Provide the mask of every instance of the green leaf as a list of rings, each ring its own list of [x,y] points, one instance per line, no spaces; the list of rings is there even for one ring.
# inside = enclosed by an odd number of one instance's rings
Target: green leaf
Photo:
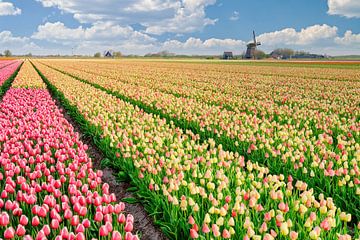
[[[125,198],[121,199],[121,201],[126,203],[133,204],[140,202],[137,200],[137,199],[129,197],[130,198]]]

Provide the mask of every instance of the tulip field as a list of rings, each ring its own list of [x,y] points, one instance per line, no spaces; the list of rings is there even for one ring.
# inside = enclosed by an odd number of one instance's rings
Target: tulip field
[[[0,239],[142,239],[142,233],[133,227],[137,216],[128,213],[124,203],[111,192],[108,183],[102,181],[103,171],[94,168],[87,146],[80,139],[82,132],[91,138],[93,143],[106,157],[101,164],[116,171],[118,181],[129,182],[136,197],[130,200],[142,204],[155,225],[170,239],[360,239],[360,69],[350,64],[237,64],[197,61],[193,62],[179,61],[33,59],[0,61],[0,82],[2,99],[0,103],[0,182],[1,188]],[[64,110],[83,131],[79,134],[62,114]]]
[[[124,214],[124,203],[117,202],[115,195],[109,192],[108,184],[102,184],[101,179],[102,174],[100,170],[95,171],[92,166],[92,161],[86,153],[87,147],[79,139],[79,135],[64,117],[47,90],[42,80],[30,63],[26,60],[14,81],[13,86],[7,91],[0,104],[0,145],[1,153],[0,157],[1,169],[0,175],[1,193],[0,235],[2,239],[90,239],[94,238],[119,239],[139,239],[132,233],[133,216]],[[21,62],[16,62],[3,72],[7,74]]]

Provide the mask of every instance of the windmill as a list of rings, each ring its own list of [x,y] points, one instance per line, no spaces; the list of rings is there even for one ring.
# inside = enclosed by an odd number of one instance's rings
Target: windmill
[[[261,43],[256,41],[255,31],[253,31],[253,42],[247,44],[247,50],[245,56],[246,59],[255,59],[255,53],[257,46],[261,45]]]

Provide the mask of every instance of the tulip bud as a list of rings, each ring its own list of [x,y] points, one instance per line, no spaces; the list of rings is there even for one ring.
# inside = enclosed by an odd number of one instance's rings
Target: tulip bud
[[[16,235],[20,237],[24,235],[25,235],[26,231],[25,227],[22,225],[18,225],[17,229],[16,230]]]
[[[113,231],[111,240],[122,240],[122,238],[121,234],[117,231]]]
[[[32,226],[38,226],[40,224],[40,220],[39,220],[38,216],[34,216],[32,219]]]
[[[193,239],[197,239],[199,236],[197,232],[193,229],[190,229],[190,237]]]
[[[6,229],[4,233],[4,238],[6,239],[10,239],[14,238],[15,234],[15,231],[13,227],[10,227]]]
[[[52,229],[58,229],[59,225],[59,221],[56,219],[52,219],[50,226]]]
[[[99,230],[100,236],[107,236],[109,233],[107,227],[103,225],[104,226],[101,226]]]
[[[131,232],[133,229],[133,224],[130,222],[126,222],[124,230],[127,232]]]
[[[90,226],[90,221],[88,219],[84,219],[82,223],[85,228],[89,228]]]

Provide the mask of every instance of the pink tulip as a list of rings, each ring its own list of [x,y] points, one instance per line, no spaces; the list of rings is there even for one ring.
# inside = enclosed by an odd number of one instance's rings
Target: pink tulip
[[[109,232],[106,226],[104,226],[104,225],[100,227],[99,232],[100,236],[106,236],[110,233]]]
[[[77,226],[79,224],[80,220],[78,215],[74,215],[71,219],[71,225],[73,226]]]
[[[61,237],[65,239],[67,239],[69,237],[69,233],[67,227],[63,227],[65,228],[61,229],[60,234],[61,232]]]
[[[226,229],[224,229],[222,233],[222,237],[225,239],[227,239],[231,238],[231,236],[230,232]]]
[[[78,232],[80,233],[76,234],[76,240],[85,240],[86,238],[83,232]]]
[[[126,222],[124,230],[127,232],[131,232],[133,229],[133,224],[130,222]]]
[[[59,221],[56,219],[52,219],[50,226],[52,229],[58,229],[59,225]]]
[[[122,224],[126,222],[126,218],[124,214],[121,213],[118,217],[118,222]]]
[[[14,238],[15,234],[15,231],[13,227],[10,227],[6,229],[4,233],[4,238],[6,239],[10,239]]]
[[[84,219],[82,223],[85,228],[89,228],[90,226],[90,221],[88,219]]]
[[[97,222],[101,222],[103,219],[103,214],[100,212],[96,212],[94,218],[95,221]]]
[[[197,239],[199,236],[197,232],[193,229],[190,229],[190,237],[193,239]]]
[[[15,234],[20,237],[24,235],[25,235],[26,231],[25,227],[22,225],[18,225],[16,230]]]
[[[9,224],[10,220],[9,215],[5,212],[1,214],[0,217],[0,226],[7,226]]]
[[[82,224],[78,224],[80,225],[77,225],[75,232],[78,233],[83,232],[81,233],[85,232],[85,228]]]
[[[121,234],[117,231],[113,231],[112,235],[111,240],[122,240],[122,238]]]
[[[38,226],[40,224],[40,220],[39,220],[38,216],[34,216],[32,219],[32,226]]]

